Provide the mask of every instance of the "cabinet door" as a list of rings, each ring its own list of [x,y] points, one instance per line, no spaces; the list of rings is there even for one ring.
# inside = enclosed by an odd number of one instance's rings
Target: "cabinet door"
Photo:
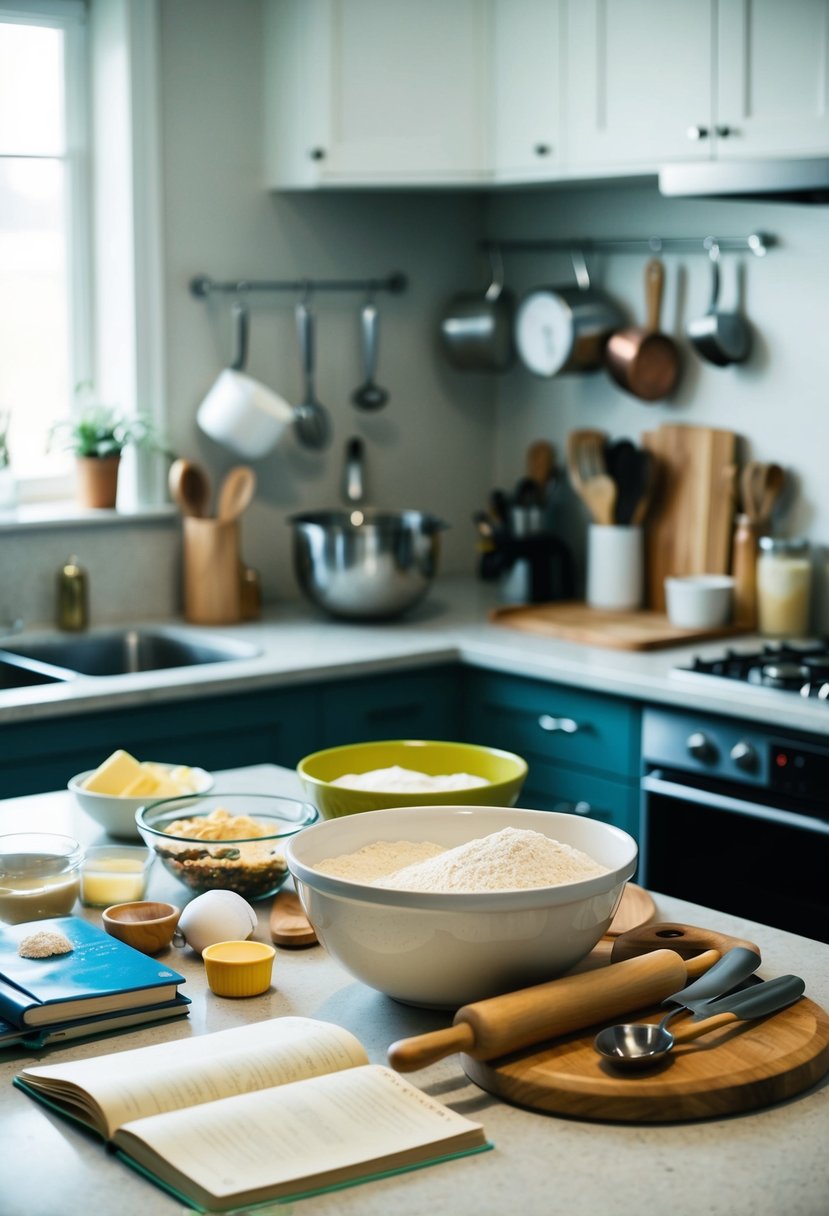
[[[465,674],[464,727],[468,741],[505,748],[521,754],[529,763],[531,774],[534,760],[565,765],[588,772],[613,774],[638,779],[640,746],[640,714],[638,708],[626,701],[565,686],[471,670]]]
[[[322,694],[322,747],[336,746],[348,743],[400,739],[432,739],[451,740],[460,738],[460,680],[455,668],[432,668],[422,671],[371,678],[364,676],[327,685]]]
[[[118,747],[130,751],[139,759],[183,763],[211,770],[268,762],[293,767],[302,756],[315,749],[319,739],[315,691],[310,687],[172,703],[137,709],[115,709],[106,713],[75,714],[69,719],[26,723],[0,728],[0,780],[5,798],[63,788],[73,775],[95,767]]]
[[[596,819],[622,829],[638,840],[639,834],[639,809],[640,795],[638,783],[586,774],[579,770],[532,761],[527,780],[521,794],[518,805],[526,808],[562,812]]]
[[[483,177],[487,152],[488,27],[489,5],[478,0],[353,0],[269,0],[266,15],[266,137],[269,184],[285,186],[460,181]]]
[[[523,181],[548,178],[560,169],[562,159],[560,114],[562,104],[563,0],[494,0],[493,16],[492,143],[495,177],[504,181]]]
[[[826,154],[829,149],[829,4],[824,0],[790,0],[783,6],[776,0],[719,0],[718,91],[716,154],[718,159]]]
[[[567,11],[566,159],[569,168],[655,171],[662,161],[704,159],[712,156],[713,42],[713,0],[569,0]]]

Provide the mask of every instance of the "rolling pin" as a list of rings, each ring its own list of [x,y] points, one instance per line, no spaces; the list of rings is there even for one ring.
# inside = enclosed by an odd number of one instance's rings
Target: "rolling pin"
[[[480,1060],[487,1060],[661,1002],[707,970],[733,945],[744,945],[759,954],[759,949],[751,943],[678,924],[654,924],[622,934],[614,944],[611,967],[602,967],[463,1006],[450,1027],[392,1043],[387,1053],[390,1066],[400,1072],[415,1071],[458,1051]],[[674,948],[660,948],[674,942],[686,958]]]

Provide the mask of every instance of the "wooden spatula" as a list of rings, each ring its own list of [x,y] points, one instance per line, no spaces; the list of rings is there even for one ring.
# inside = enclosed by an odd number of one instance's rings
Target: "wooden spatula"
[[[315,932],[303,911],[298,897],[293,890],[282,890],[275,895],[271,909],[269,925],[271,938],[275,944],[287,947],[303,947],[317,944],[318,940]]]

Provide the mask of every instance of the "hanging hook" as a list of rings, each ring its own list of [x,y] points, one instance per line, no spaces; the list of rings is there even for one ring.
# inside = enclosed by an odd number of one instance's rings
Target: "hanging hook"
[[[579,248],[571,251],[571,261],[578,286],[581,291],[588,291],[591,285],[583,249]]]
[[[496,244],[491,244],[488,249],[491,271],[491,282],[485,293],[485,299],[489,301],[497,301],[504,289],[504,272],[503,261],[500,246]]]
[[[249,332],[249,311],[245,302],[237,299],[232,306],[232,315],[234,323],[235,343],[234,356],[229,366],[232,370],[239,371],[244,370],[247,361]]]

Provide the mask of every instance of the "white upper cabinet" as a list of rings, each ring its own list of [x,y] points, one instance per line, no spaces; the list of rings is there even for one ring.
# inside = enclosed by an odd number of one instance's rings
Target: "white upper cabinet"
[[[571,0],[568,4],[567,164],[593,171],[652,171],[664,162],[826,154],[829,140],[829,0],[659,0]]]
[[[783,5],[777,0],[719,0],[718,79],[715,136],[716,157],[720,159],[823,155],[829,151],[829,0],[788,0]]]
[[[564,0],[492,0],[492,66],[491,115],[493,169],[495,178],[502,181],[548,180],[557,175],[563,164],[561,126]]]
[[[308,187],[328,185],[419,184],[479,181],[488,175],[489,21],[491,0],[265,0],[265,117],[267,182],[272,187]]]

